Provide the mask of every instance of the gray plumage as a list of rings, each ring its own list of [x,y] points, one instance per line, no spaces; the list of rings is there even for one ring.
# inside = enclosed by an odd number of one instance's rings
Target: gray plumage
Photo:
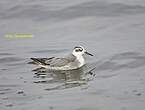
[[[79,63],[75,56],[71,54],[69,55],[64,58],[51,57],[49,58],[30,58],[34,61],[32,62],[31,63],[39,65],[48,66],[50,70],[52,68],[53,69],[58,68],[56,69],[63,67],[67,65],[68,66],[70,67],[68,68],[74,68],[75,70],[75,66],[76,68],[79,64]]]

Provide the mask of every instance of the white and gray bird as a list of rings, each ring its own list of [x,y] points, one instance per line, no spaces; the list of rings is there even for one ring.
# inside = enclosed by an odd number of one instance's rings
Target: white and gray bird
[[[73,50],[73,52],[69,55],[63,58],[49,57],[51,58],[31,58],[33,61],[33,63],[39,65],[41,67],[51,70],[70,70],[77,69],[81,67],[85,64],[85,60],[83,55],[86,54],[91,55],[89,56],[94,56],[88,52],[83,48],[85,47],[80,46],[76,46]]]

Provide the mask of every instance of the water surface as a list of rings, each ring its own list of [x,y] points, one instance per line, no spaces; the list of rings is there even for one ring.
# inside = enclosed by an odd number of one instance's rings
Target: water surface
[[[15,2],[11,0],[7,0],[3,1],[0,1],[0,110],[33,110],[31,109],[39,110],[41,109],[46,110],[113,110],[135,110],[137,109],[144,110],[145,96],[145,73],[144,75],[145,67],[145,19],[145,4],[144,0],[116,0],[118,1],[110,0],[65,0],[22,0],[15,0]],[[28,64],[31,57],[45,57],[58,56],[60,57],[70,53],[74,47],[74,46],[81,45],[85,47],[88,51],[94,55],[94,57],[85,56],[87,60],[87,64],[95,64],[95,69],[89,73],[89,71],[92,66],[84,70],[83,68],[74,71],[60,72],[50,72],[40,69],[36,66]],[[29,38],[15,38],[16,34],[29,34],[33,36]],[[12,34],[12,38],[5,37]]]

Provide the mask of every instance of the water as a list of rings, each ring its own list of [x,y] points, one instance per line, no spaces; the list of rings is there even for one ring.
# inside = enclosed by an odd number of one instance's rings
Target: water
[[[42,109],[53,110],[109,110],[135,110],[137,109],[144,110],[145,96],[145,89],[144,85],[145,79],[145,36],[145,9],[144,0],[136,1],[138,0],[122,0],[118,1],[110,0],[105,0],[101,1],[97,0],[53,0],[39,0],[35,1],[31,0],[18,0],[14,1],[7,0],[3,1],[0,1],[0,110],[31,110],[33,109],[38,110]],[[94,57],[86,57],[87,61],[87,65],[92,63],[85,69],[84,67],[74,71],[51,72],[43,69],[40,69],[36,66],[28,64],[31,57],[40,57],[63,56],[71,52],[73,48],[78,45],[83,45],[88,51],[94,55]],[[18,37],[19,33],[23,35],[23,38]]]

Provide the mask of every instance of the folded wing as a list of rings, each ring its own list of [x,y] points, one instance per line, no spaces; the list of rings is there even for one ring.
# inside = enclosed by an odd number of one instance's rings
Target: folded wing
[[[43,65],[47,65],[53,67],[59,67],[67,65],[69,63],[74,61],[75,59],[75,57],[73,56],[69,56],[65,58],[57,58],[53,57],[47,58],[30,58],[33,60],[33,64]]]

